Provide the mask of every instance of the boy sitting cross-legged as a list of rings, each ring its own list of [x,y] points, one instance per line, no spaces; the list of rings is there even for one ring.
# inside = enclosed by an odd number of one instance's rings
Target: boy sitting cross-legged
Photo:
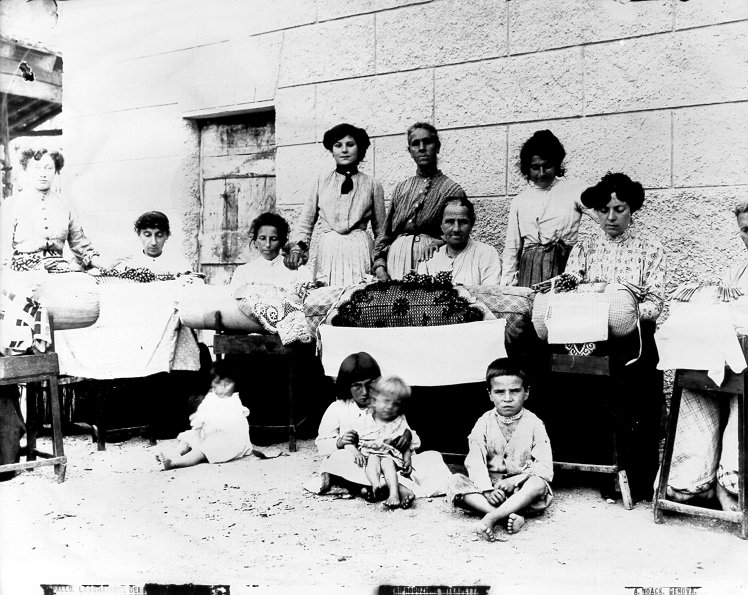
[[[501,521],[509,533],[516,533],[526,521],[520,512],[541,512],[549,506],[553,497],[550,485],[553,475],[551,446],[543,423],[537,416],[523,407],[529,392],[526,382],[526,371],[519,365],[507,357],[491,362],[487,370],[486,380],[489,396],[495,408],[480,417],[469,436],[469,453],[464,462],[470,477],[456,473],[450,481],[448,495],[454,506],[483,514],[482,520],[476,525],[476,534],[489,541],[506,539],[494,534],[494,527]]]

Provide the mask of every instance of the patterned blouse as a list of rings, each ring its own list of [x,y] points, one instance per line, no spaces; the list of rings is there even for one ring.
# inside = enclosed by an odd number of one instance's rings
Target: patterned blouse
[[[610,237],[601,230],[598,234],[585,238],[575,245],[570,254],[566,267],[566,272],[579,275],[584,282],[615,282],[624,281],[642,288],[645,294],[639,305],[641,320],[656,320],[663,308],[666,272],[666,258],[664,249],[660,241],[641,237],[630,227],[618,237]]]
[[[502,257],[503,272],[502,285],[517,285],[520,258],[523,248],[560,241],[570,246],[576,243],[582,213],[588,211],[581,202],[580,197],[586,186],[582,183],[564,178],[557,178],[548,189],[540,189],[531,184],[514,198],[511,204],[508,218],[506,239]]]
[[[2,207],[2,266],[9,265],[14,253],[32,253],[43,252],[48,255],[61,256],[66,240],[71,250],[86,266],[90,265],[92,257],[100,255],[94,249],[84,232],[76,212],[72,205],[55,192],[41,193],[29,191],[22,191],[5,201]]]
[[[357,228],[365,231],[370,220],[375,239],[380,232],[385,216],[384,192],[380,183],[375,179],[363,173],[359,172],[352,176],[353,188],[346,196],[339,191],[346,176],[333,170],[319,176],[315,182],[310,194],[304,204],[292,236],[292,244],[303,240],[309,246],[315,223],[319,218],[321,232],[332,230],[344,236]]]
[[[464,190],[455,182],[437,170],[436,174],[432,177],[417,175],[398,183],[394,189],[390,206],[384,226],[376,240],[374,252],[374,267],[387,264],[387,254],[392,243],[399,236],[405,234],[426,234],[434,238],[441,238],[442,234],[439,217],[444,200],[449,197],[466,197]]]

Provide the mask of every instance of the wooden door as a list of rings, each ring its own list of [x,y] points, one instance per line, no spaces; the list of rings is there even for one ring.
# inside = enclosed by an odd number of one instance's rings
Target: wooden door
[[[200,130],[201,156],[201,191],[202,207],[199,257],[202,272],[206,274],[206,283],[219,285],[228,283],[235,268],[253,258],[256,252],[250,241],[249,231],[252,220],[263,212],[276,210],[274,111],[232,117],[204,120]]]

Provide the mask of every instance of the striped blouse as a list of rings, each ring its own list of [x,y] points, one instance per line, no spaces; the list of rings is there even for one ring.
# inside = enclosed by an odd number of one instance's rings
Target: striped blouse
[[[436,174],[432,177],[417,175],[398,183],[393,190],[392,199],[384,226],[377,238],[374,250],[374,268],[381,264],[386,266],[387,254],[392,243],[399,236],[405,234],[425,234],[435,238],[441,238],[440,213],[444,200],[449,197],[466,197],[465,192],[458,184],[437,170]]]

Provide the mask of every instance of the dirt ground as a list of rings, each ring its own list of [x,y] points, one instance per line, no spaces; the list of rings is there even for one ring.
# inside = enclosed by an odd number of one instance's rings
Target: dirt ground
[[[100,453],[84,435],[64,439],[69,462],[66,482],[56,484],[51,466],[28,472],[0,485],[0,594],[5,595],[39,594],[41,584],[95,584],[194,583],[231,585],[231,593],[375,593],[377,585],[491,585],[491,593],[682,593],[667,588],[702,587],[692,593],[748,593],[748,543],[738,538],[735,525],[672,516],[662,525],[654,525],[650,507],[640,503],[632,511],[602,499],[587,476],[574,475],[555,485],[556,499],[548,512],[503,543],[489,543],[472,538],[473,518],[450,508],[444,498],[419,499],[411,510],[386,511],[362,500],[314,496],[303,491],[300,485],[314,473],[320,461],[312,441],[301,441],[298,453],[267,460],[248,458],[221,465],[205,465],[165,472],[156,465],[154,448],[141,438],[110,444]],[[634,585],[663,591],[634,591]]]

